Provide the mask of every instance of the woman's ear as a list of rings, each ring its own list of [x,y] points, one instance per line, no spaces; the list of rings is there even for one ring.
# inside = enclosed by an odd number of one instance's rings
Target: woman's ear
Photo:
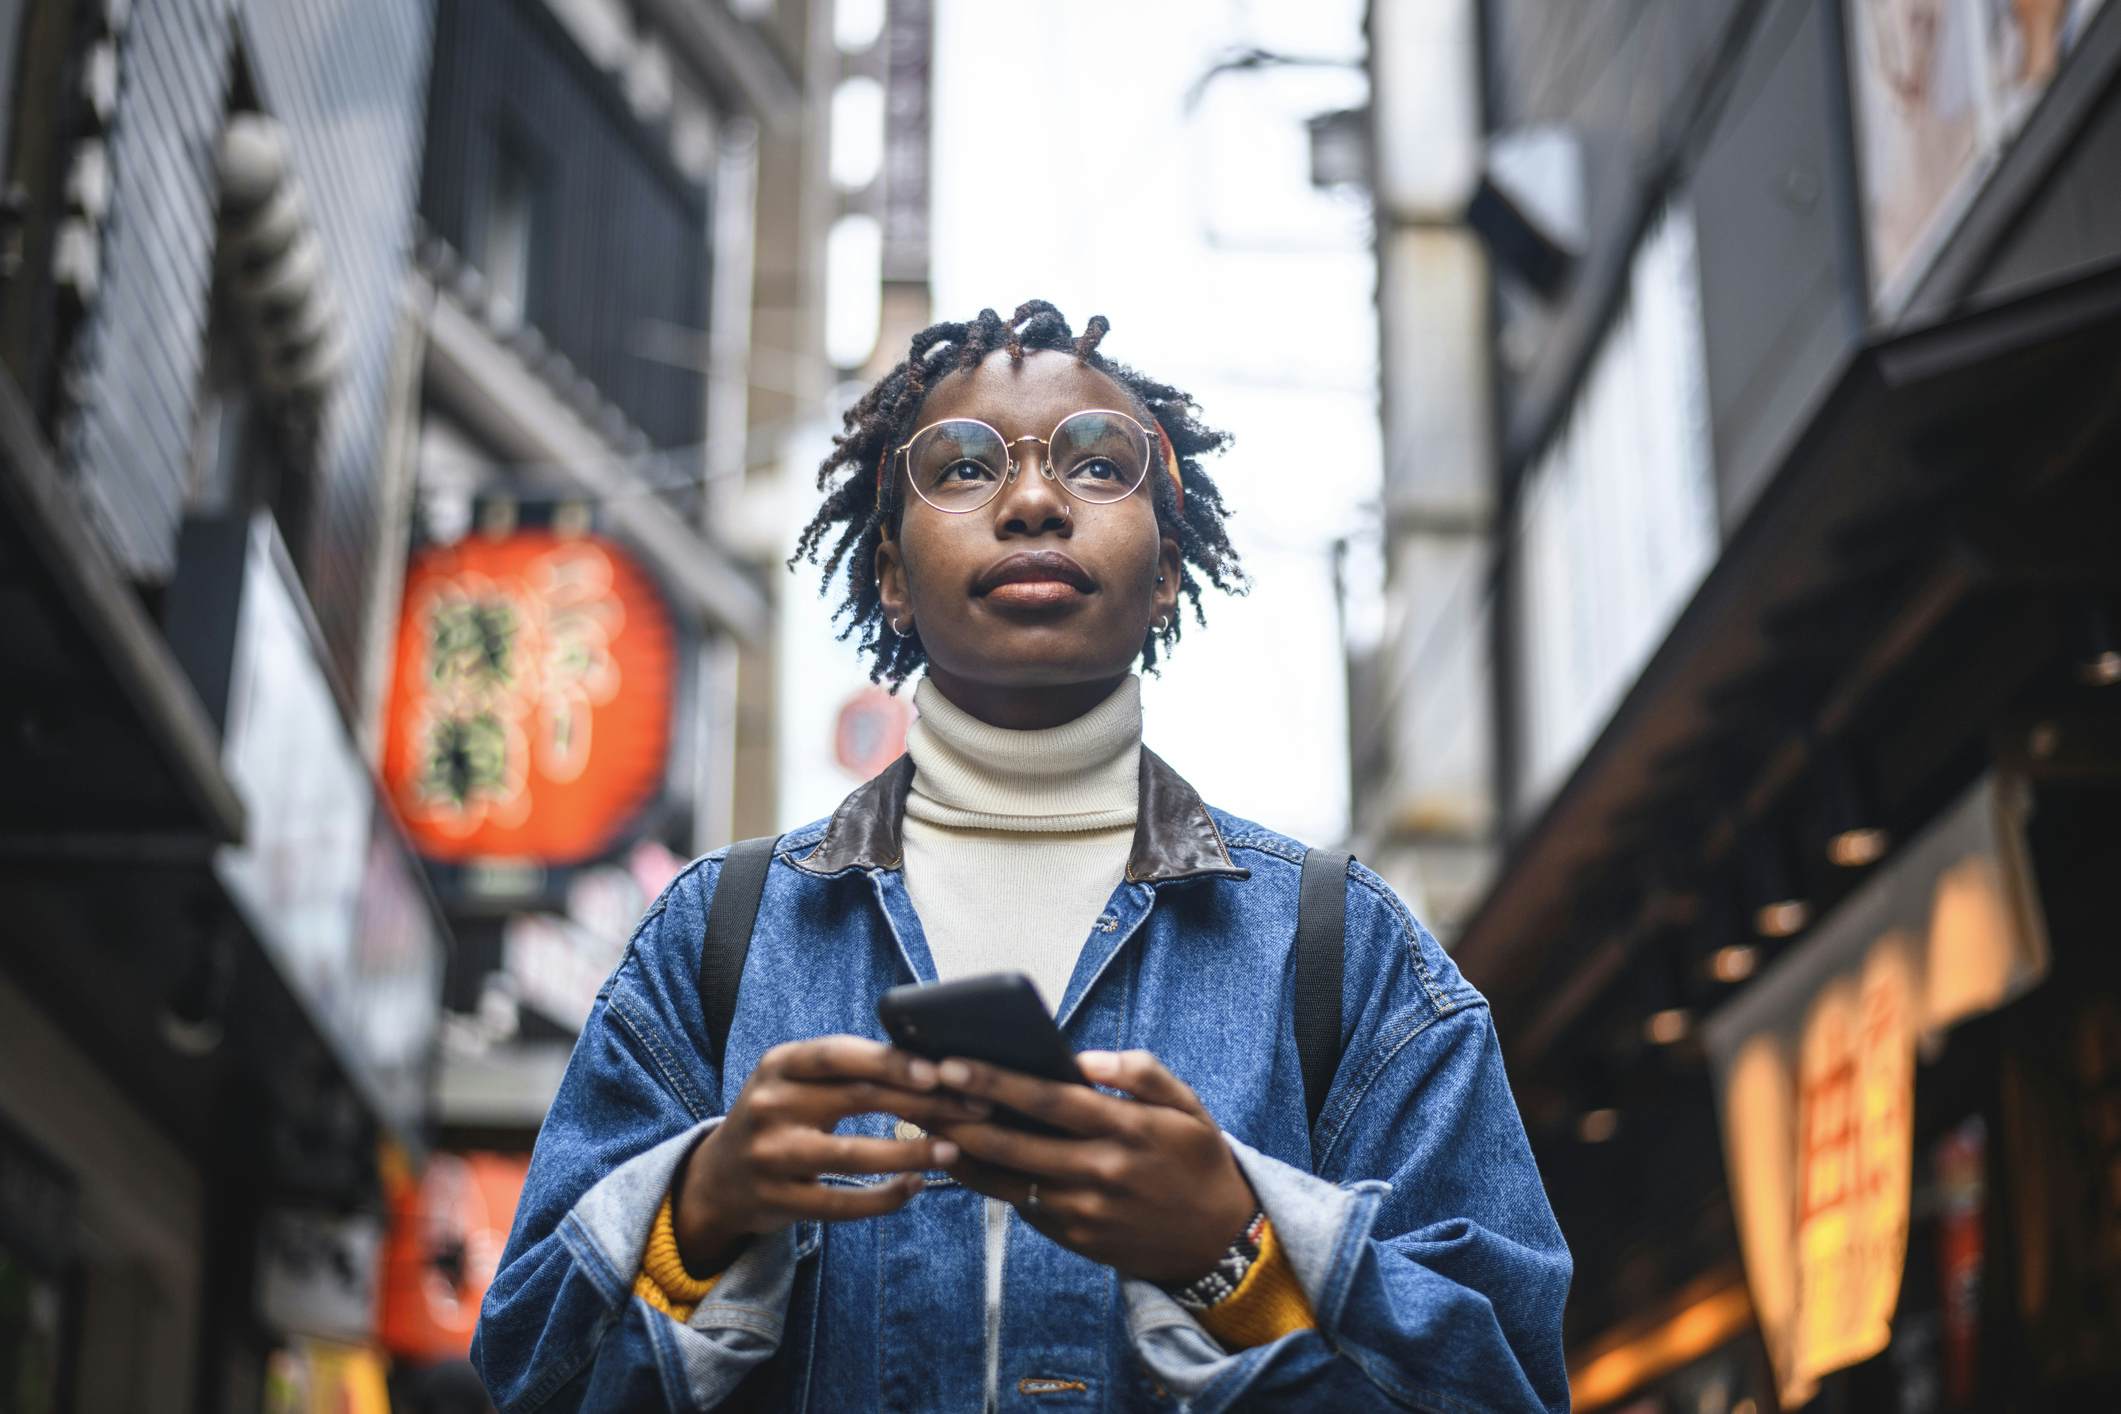
[[[888,623],[899,624],[911,631],[911,606],[899,543],[888,523],[882,528],[876,553],[875,566],[880,604]]]
[[[1176,538],[1165,536],[1160,539],[1157,569],[1158,581],[1153,587],[1157,618],[1167,621],[1175,620],[1182,565],[1182,552]]]

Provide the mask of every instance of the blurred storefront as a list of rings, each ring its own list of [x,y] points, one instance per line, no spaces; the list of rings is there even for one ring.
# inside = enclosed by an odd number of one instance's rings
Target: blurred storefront
[[[444,0],[118,3],[30,0],[0,7],[0,366],[0,773],[0,1402],[29,1409],[368,1409],[457,1363],[514,1189],[461,1178],[519,1168],[581,1017],[647,901],[683,863],[771,812],[771,720],[752,709],[773,615],[746,526],[776,463],[762,394],[816,359],[814,195],[823,180],[822,97],[803,77],[825,35],[823,0],[699,4],[665,0]],[[447,1198],[477,1192],[488,1210],[476,1224]]]
[[[0,1350],[13,1407],[40,1409],[253,1408],[304,1343],[329,1343],[312,1377],[357,1385],[371,1368],[380,1156],[421,1146],[447,931],[363,752],[376,599],[396,583],[381,464],[402,408],[395,381],[430,18],[424,3],[28,4],[5,7],[7,252],[0,301],[0,585],[8,626],[0,646],[0,1153]]]
[[[1579,1266],[1567,1326],[1578,1407],[1684,1411],[2109,1407],[2121,1398],[2121,1208],[2114,1185],[2117,982],[2099,892],[2121,854],[2121,574],[2115,367],[2121,351],[2121,20],[2094,0],[2025,6],[1969,0],[1743,0],[1577,16],[1511,0],[1437,7],[1376,2],[1371,22],[1388,444],[1395,448],[1393,590],[1410,630],[1357,672],[1375,767],[1359,811],[1372,852],[1444,897],[1454,956],[1490,998],[1542,1169]]]

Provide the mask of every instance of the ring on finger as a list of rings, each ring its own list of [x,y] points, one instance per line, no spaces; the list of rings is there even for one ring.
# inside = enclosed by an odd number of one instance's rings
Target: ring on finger
[[[1028,1210],[1037,1211],[1040,1207],[1040,1201],[1038,1193],[1038,1185],[1036,1181],[1032,1181],[1028,1187],[1025,1203]]]

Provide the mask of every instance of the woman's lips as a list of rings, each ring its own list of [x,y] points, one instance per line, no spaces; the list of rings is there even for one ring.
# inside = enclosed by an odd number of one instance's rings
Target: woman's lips
[[[1042,579],[1038,580],[1016,580],[997,585],[987,591],[984,598],[1007,605],[1023,607],[1048,607],[1084,598],[1086,592],[1063,580]]]

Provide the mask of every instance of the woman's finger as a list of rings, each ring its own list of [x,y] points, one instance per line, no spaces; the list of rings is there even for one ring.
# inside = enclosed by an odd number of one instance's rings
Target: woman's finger
[[[986,1163],[962,1154],[946,1171],[962,1186],[974,1192],[1015,1205],[1021,1205],[1027,1197],[1029,1184],[1034,1180],[1021,1173]]]
[[[760,1186],[761,1197],[776,1213],[792,1220],[846,1221],[881,1215],[898,1210],[925,1186],[925,1180],[916,1173],[874,1184],[844,1185],[769,1180]]]
[[[939,1092],[930,1092],[920,1095],[903,1093],[896,1096],[883,1096],[889,1103],[877,1110],[931,1129],[944,1124],[983,1121],[992,1114],[992,1107],[985,1102]]]
[[[760,1063],[762,1069],[771,1066],[773,1073],[791,1079],[813,1081],[865,1080],[923,1092],[936,1086],[936,1068],[932,1062],[879,1041],[852,1035],[840,1034],[781,1044],[768,1051]]]
[[[1196,1094],[1181,1080],[1170,1072],[1151,1051],[1137,1049],[1123,1052],[1085,1051],[1078,1054],[1077,1061],[1086,1076],[1094,1082],[1122,1090],[1145,1102],[1183,1110],[1198,1115],[1206,1113]]]
[[[1118,1178],[1114,1167],[1119,1157],[1107,1141],[1051,1138],[992,1123],[962,1123],[939,1126],[938,1132],[976,1159],[1034,1177],[1103,1185]]]
[[[1126,1102],[1099,1093],[1088,1085],[1050,1081],[973,1060],[955,1058],[943,1060],[937,1071],[942,1084],[960,1093],[1015,1109],[1079,1135],[1096,1135],[1114,1133],[1124,1122]]]
[[[754,1147],[754,1160],[767,1173],[786,1178],[814,1178],[821,1173],[860,1174],[884,1174],[944,1169],[958,1157],[958,1145],[946,1139],[893,1140],[839,1135],[790,1126],[761,1137]]]
[[[986,1117],[981,1103],[935,1091],[908,1090],[875,1081],[812,1082],[797,1080],[772,1089],[770,1112],[822,1128],[848,1116],[867,1113],[892,1113],[924,1125]]]

